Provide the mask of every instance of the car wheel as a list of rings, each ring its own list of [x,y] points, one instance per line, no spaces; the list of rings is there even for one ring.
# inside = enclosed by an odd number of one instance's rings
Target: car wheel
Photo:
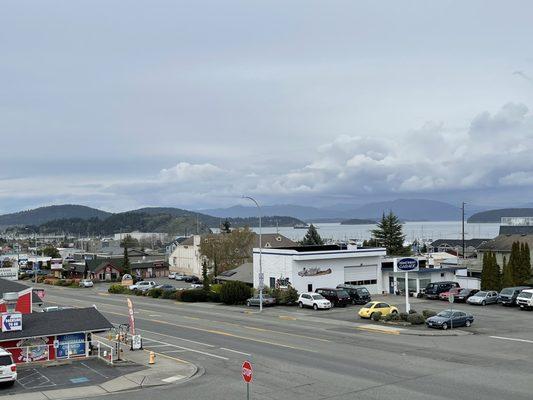
[[[318,308],[317,304],[315,304],[314,303],[313,308],[315,311],[319,309]]]
[[[299,302],[298,306],[299,304],[299,308],[303,308],[304,306],[302,302]]]
[[[251,307],[251,305],[250,301],[247,301],[246,305],[248,306],[246,307]]]
[[[395,310],[394,310],[390,313],[393,315],[397,315],[399,313]]]
[[[484,299],[481,304],[482,306],[486,306],[486,302]]]
[[[445,322],[442,326],[443,330],[447,330],[448,328],[447,322],[446,324]]]
[[[465,324],[466,327],[470,327],[471,323],[471,321],[467,320]]]

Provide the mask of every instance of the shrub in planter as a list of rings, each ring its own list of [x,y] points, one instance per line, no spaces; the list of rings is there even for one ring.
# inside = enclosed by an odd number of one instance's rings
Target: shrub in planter
[[[175,292],[173,291],[163,291],[161,296],[159,296],[163,299],[175,299]]]
[[[252,293],[252,288],[245,283],[238,281],[231,281],[225,283],[222,288],[220,294],[220,298],[223,303],[228,304],[243,304],[247,299],[251,297]]]
[[[413,325],[420,325],[425,323],[425,319],[421,314],[415,313],[414,314],[410,314],[407,319],[407,322],[411,323]]]
[[[410,309],[409,312],[409,314],[415,314],[418,312],[416,310],[412,309]]]
[[[212,291],[211,291],[207,293],[207,301],[212,302],[219,303],[221,302],[220,298],[220,294],[216,292]]]
[[[392,314],[387,314],[389,315],[382,316],[382,320],[386,322],[388,322],[392,320]]]
[[[181,293],[181,301],[186,302],[203,302],[207,301],[207,292],[202,289],[193,289],[191,290],[183,290]]]
[[[297,300],[298,302],[299,295],[297,290],[291,286],[290,285],[287,289],[282,292],[282,299],[284,304],[288,304],[288,305],[292,304],[296,304]]]
[[[379,311],[377,311],[372,313],[372,320],[375,321],[379,321],[381,319],[382,313]]]
[[[392,314],[389,314],[390,319],[388,320],[393,321],[399,321],[401,320],[400,315],[399,315],[396,313]]]
[[[399,313],[400,320],[405,321],[407,321],[408,315],[408,314],[404,312],[400,312],[402,313]]]
[[[425,319],[435,316],[437,314],[434,311],[430,310],[424,310],[423,309],[422,314]]]
[[[162,296],[163,292],[163,290],[158,288],[153,288],[148,291],[147,296],[151,296],[153,298],[158,298]]]
[[[223,285],[221,284],[213,284],[210,286],[210,290],[215,293],[220,294],[220,292],[222,288]]]
[[[118,284],[114,284],[109,287],[108,292],[114,294],[129,294],[132,292],[126,287]]]
[[[137,296],[144,296],[144,293],[142,291],[138,290],[134,290],[133,293]]]

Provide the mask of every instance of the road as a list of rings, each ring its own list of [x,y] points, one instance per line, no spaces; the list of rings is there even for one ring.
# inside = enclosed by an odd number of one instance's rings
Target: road
[[[163,356],[190,361],[201,367],[204,374],[188,382],[162,389],[153,389],[150,397],[164,399],[245,399],[245,387],[240,376],[243,359],[251,359],[255,370],[252,392],[252,399],[436,399],[531,399],[533,390],[530,378],[533,372],[533,336],[523,326],[523,319],[533,320],[533,313],[517,313],[521,318],[521,329],[514,334],[512,329],[507,329],[504,336],[498,337],[497,331],[465,336],[433,337],[383,334],[358,329],[349,322],[329,318],[326,311],[319,312],[271,308],[261,314],[238,307],[230,307],[212,304],[186,304],[168,300],[133,297],[136,307],[136,324],[144,338],[145,347]],[[102,286],[87,290],[47,287],[46,304],[60,304],[81,307],[95,305],[114,323],[127,322],[125,296],[107,294]],[[106,397],[110,399],[146,399],[146,393],[135,392]]]

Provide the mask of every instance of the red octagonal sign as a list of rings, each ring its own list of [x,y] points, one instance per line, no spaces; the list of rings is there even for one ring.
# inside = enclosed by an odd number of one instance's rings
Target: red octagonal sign
[[[247,383],[251,383],[253,379],[253,371],[252,364],[248,361],[244,361],[242,365],[242,374],[243,380]]]

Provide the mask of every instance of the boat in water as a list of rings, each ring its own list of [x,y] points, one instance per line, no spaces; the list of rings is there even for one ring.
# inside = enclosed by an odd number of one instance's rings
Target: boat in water
[[[311,226],[308,224],[296,224],[292,227],[295,229],[307,229]]]

